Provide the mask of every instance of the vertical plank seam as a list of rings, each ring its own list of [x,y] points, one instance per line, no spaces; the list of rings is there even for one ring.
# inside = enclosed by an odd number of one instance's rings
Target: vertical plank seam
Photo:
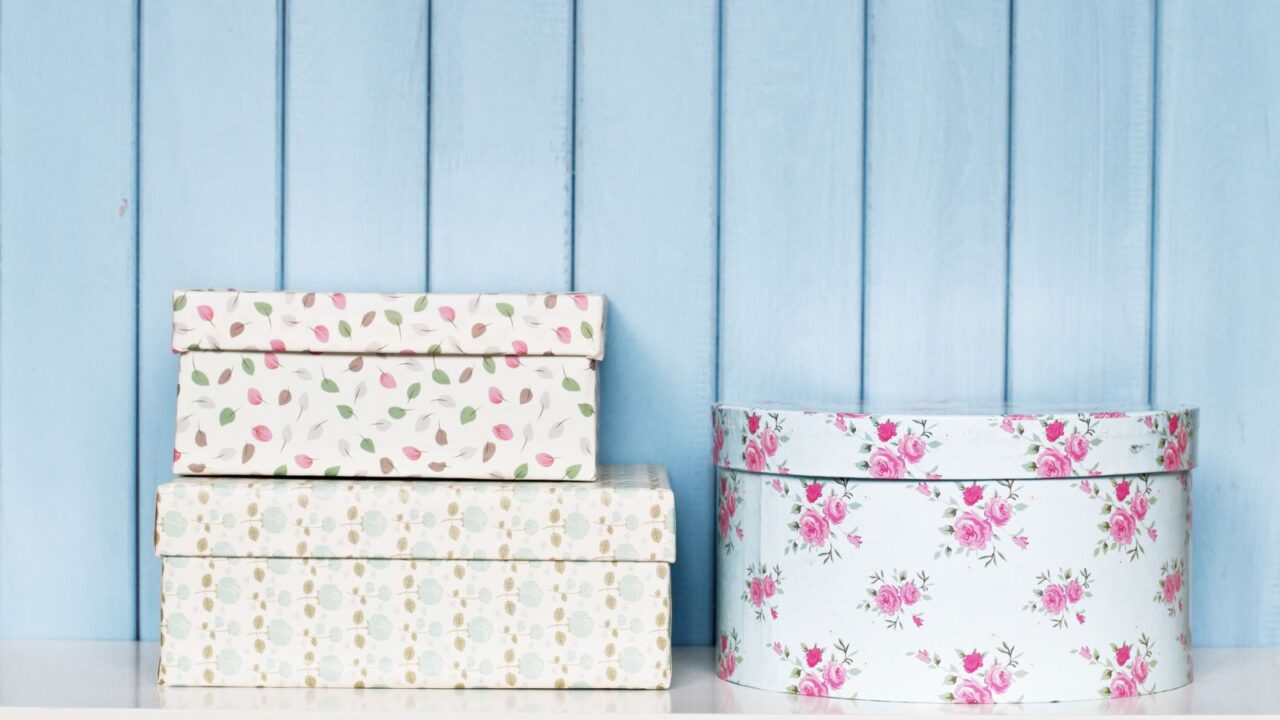
[[[1005,238],[1004,318],[1003,402],[1008,403],[1012,400],[1011,366],[1011,350],[1012,272],[1014,183],[1015,119],[1016,0],[1008,0],[1007,54],[1006,137],[1006,199]]]
[[[287,96],[288,4],[288,0],[277,0],[278,27],[277,38],[277,152],[278,207],[277,289],[284,289],[286,280],[286,218],[287,186],[286,182]]]
[[[1158,216],[1158,177],[1159,131],[1161,35],[1160,12],[1161,5],[1160,0],[1152,0],[1152,64],[1151,97],[1151,163],[1149,221],[1149,297],[1148,310],[1147,403],[1155,403],[1156,375],[1156,337],[1158,236],[1157,228]]]
[[[134,139],[133,217],[134,287],[133,320],[134,324],[133,423],[133,496],[131,506],[131,524],[134,540],[132,593],[134,598],[133,628],[132,635],[134,640],[140,640],[141,624],[141,554],[145,535],[140,526],[141,478],[140,417],[141,395],[141,266],[142,262],[141,243],[141,165],[142,27],[142,0],[135,0],[134,7]]]
[[[716,56],[715,139],[714,149],[715,175],[715,208],[713,238],[713,250],[715,258],[714,298],[715,306],[713,353],[713,401],[721,401],[722,379],[723,291],[723,240],[722,233],[724,164],[723,159],[723,119],[725,66],[724,57],[725,11],[724,0],[717,0]]]
[[[433,38],[432,34],[434,5],[433,0],[426,0],[425,25],[425,40],[426,46],[424,52],[425,75],[424,162],[424,235],[423,239],[424,247],[424,291],[430,291],[431,205],[431,194],[432,144],[431,140],[432,118],[432,69],[434,65],[432,56]]]
[[[577,86],[578,64],[578,0],[570,0],[569,77],[569,88],[568,109],[569,119],[567,151],[568,155],[568,170],[567,265],[567,289],[572,290],[576,289],[577,280],[576,275],[576,174],[577,152],[577,119],[578,99]]]
[[[866,401],[867,333],[867,259],[868,155],[870,79],[871,52],[870,47],[870,8],[872,0],[863,0],[863,23],[862,34],[863,46],[861,128],[860,228],[859,291],[860,295],[859,318],[859,362],[858,377],[859,391],[858,395],[860,403]]]

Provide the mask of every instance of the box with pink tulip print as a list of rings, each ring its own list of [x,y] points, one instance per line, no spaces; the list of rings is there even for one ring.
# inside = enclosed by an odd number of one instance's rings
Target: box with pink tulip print
[[[1189,584],[1191,491],[1198,414],[1195,409],[918,408],[809,410],[767,404],[719,405],[713,409],[714,456],[717,467],[718,674],[730,682],[800,695],[916,702],[993,703],[1123,698],[1180,687],[1191,681]]]
[[[592,481],[597,474],[597,364],[604,356],[605,298],[586,294],[378,294],[216,291],[178,291],[173,298],[173,348],[180,356],[174,472],[185,475],[350,476]]]

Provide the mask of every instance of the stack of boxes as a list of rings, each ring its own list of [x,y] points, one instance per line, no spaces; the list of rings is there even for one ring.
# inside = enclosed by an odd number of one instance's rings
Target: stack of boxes
[[[513,295],[373,294],[189,291],[174,296],[173,348],[181,354],[174,470],[180,476],[157,492],[156,547],[163,566],[160,682],[178,685],[393,687],[542,687],[665,688],[670,678],[670,578],[675,549],[673,497],[660,466],[597,466],[597,362],[603,358],[605,304],[602,296],[579,294]]]

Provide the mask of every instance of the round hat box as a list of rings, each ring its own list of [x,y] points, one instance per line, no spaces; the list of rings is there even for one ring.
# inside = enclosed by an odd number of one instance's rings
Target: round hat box
[[[1191,680],[1189,623],[1190,471],[1195,462],[1196,409],[1032,412],[1010,409],[957,413],[933,407],[889,413],[807,411],[764,405],[720,404],[713,409],[717,474],[717,659],[720,678],[747,686],[806,695],[893,701],[968,703],[1063,701],[1133,696],[1181,687]]]

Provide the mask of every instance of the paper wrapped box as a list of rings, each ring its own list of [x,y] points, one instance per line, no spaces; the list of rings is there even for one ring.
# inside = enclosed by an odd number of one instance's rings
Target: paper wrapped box
[[[602,296],[577,294],[512,295],[370,294],[210,291],[180,291],[174,296],[173,349],[181,353],[174,458],[174,472],[185,475],[330,476],[593,480],[596,472],[597,361],[603,357],[605,304]]]
[[[295,479],[184,478],[162,485],[157,492],[156,550],[163,563],[160,683],[170,685],[447,688],[461,687],[590,688],[666,688],[670,680],[670,565],[675,555],[673,498],[665,471],[656,466],[605,466],[597,483]]]
[[[718,672],[726,681],[804,695],[899,701],[982,703],[1127,697],[1180,687],[1191,680],[1189,621],[1190,471],[1195,459],[1196,410],[1028,413],[1001,409],[963,414],[927,409],[881,413],[800,411],[768,406],[718,405],[713,411],[718,484]]]

